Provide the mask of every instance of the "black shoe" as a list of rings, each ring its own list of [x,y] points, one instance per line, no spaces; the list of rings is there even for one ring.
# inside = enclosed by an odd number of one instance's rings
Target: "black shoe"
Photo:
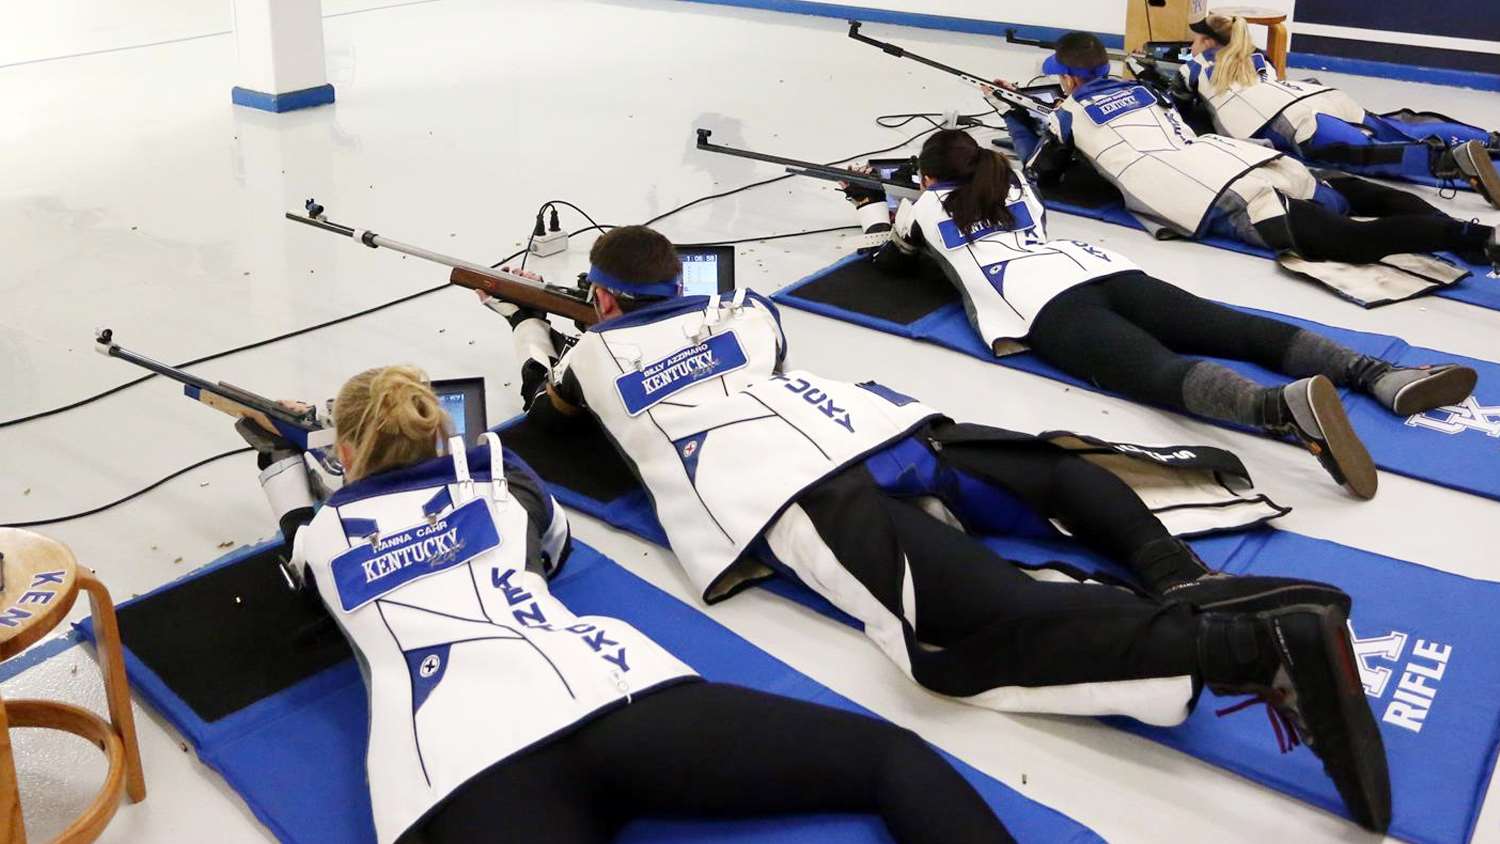
[[[1496,169],[1484,144],[1477,140],[1472,140],[1451,148],[1449,152],[1461,176],[1494,207],[1500,208],[1500,173]]]
[[[1188,604],[1202,611],[1217,612],[1258,613],[1293,606],[1315,606],[1335,608],[1347,615],[1352,605],[1351,597],[1338,587],[1314,581],[1289,578],[1250,575],[1238,576],[1215,572],[1168,588],[1160,594],[1163,600]]]
[[[1204,614],[1199,653],[1203,678],[1208,687],[1219,695],[1249,694],[1265,703],[1295,731],[1289,746],[1299,740],[1319,757],[1352,818],[1366,829],[1382,833],[1388,829],[1392,815],[1388,767],[1382,738],[1365,696],[1347,626],[1347,615],[1337,607],[1302,605],[1253,614]]]
[[[1350,424],[1336,388],[1326,376],[1318,375],[1288,384],[1273,397],[1280,405],[1267,415],[1272,420],[1266,427],[1272,433],[1290,435],[1314,455],[1334,480],[1362,499],[1373,499],[1378,487],[1378,476],[1372,459]]]
[[[1450,250],[1465,263],[1476,265],[1489,265],[1500,269],[1500,227],[1492,226],[1483,226],[1489,229],[1489,235],[1480,242],[1469,241],[1466,245]],[[1477,218],[1469,220],[1465,225],[1466,233],[1468,228],[1481,226]]]

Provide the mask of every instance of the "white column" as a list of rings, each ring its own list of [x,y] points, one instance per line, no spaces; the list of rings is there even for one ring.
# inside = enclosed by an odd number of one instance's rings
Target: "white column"
[[[232,100],[237,104],[274,112],[285,111],[334,102],[334,90],[326,77],[320,0],[233,0],[240,83],[233,89]]]

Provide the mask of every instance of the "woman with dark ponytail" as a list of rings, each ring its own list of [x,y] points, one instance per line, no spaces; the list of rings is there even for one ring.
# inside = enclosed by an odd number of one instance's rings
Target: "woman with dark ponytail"
[[[1007,206],[1015,180],[1008,160],[1002,156],[980,148],[970,135],[962,132],[945,132],[924,146],[918,161],[921,172],[938,181],[955,185],[942,199],[942,205],[960,229],[967,232],[985,226],[1000,229],[1014,228],[1015,219]]]
[[[983,148],[963,130],[940,130],[926,141],[918,158],[923,193],[914,202],[904,200],[891,219],[880,193],[854,186],[845,189],[867,232],[890,232],[890,240],[874,256],[875,265],[892,272],[909,272],[917,260],[933,260],[960,293],[973,327],[997,355],[1012,351],[1019,341],[1066,373],[1139,401],[1261,429],[1276,436],[1290,436],[1314,454],[1333,479],[1361,498],[1373,497],[1377,484],[1374,464],[1348,422],[1336,387],[1345,385],[1370,394],[1394,413],[1403,416],[1462,401],[1473,389],[1478,375],[1471,369],[1453,364],[1409,369],[1363,355],[1295,325],[1252,315],[1200,298],[1145,273],[1120,254],[1077,240],[1047,240],[1045,212],[1030,184],[997,153]],[[1196,356],[1248,361],[1299,380],[1279,387],[1264,387],[1224,366]]]

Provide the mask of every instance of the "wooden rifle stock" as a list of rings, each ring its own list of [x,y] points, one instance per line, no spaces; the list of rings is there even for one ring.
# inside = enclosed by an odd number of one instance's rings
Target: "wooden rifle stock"
[[[287,219],[354,240],[370,248],[384,248],[451,267],[449,283],[459,286],[482,291],[497,299],[516,305],[566,317],[586,327],[599,321],[598,315],[581,290],[552,285],[494,268],[398,241],[370,231],[357,229],[330,221],[324,215],[325,209],[310,198],[305,204],[307,214],[285,213]]]
[[[599,318],[593,306],[579,296],[555,287],[538,284],[528,284],[488,274],[484,274],[462,267],[454,267],[450,274],[450,284],[482,291],[495,298],[520,306],[558,315],[587,326],[597,323]]]
[[[334,429],[322,425],[312,408],[295,409],[226,382],[212,382],[182,370],[129,351],[115,343],[111,329],[101,329],[95,336],[96,351],[108,357],[115,357],[182,384],[187,397],[228,415],[248,419],[267,432],[278,434],[296,446],[305,450],[330,447],[334,441]]]

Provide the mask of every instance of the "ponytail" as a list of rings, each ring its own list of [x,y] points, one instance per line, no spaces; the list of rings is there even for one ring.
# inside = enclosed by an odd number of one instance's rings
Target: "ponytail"
[[[1011,228],[1016,221],[1007,206],[1014,179],[1009,162],[996,152],[981,148],[969,133],[957,130],[941,130],[924,143],[918,162],[922,174],[939,181],[960,183],[943,198],[943,208],[963,234],[968,234],[982,227]]]
[[[1246,19],[1240,16],[1230,17],[1210,14],[1206,19],[1207,25],[1216,33],[1214,37],[1223,45],[1215,57],[1211,80],[1212,89],[1219,92],[1252,86],[1261,81],[1253,62],[1254,47]],[[1228,37],[1227,43],[1222,36],[1227,33]]]
[[[357,480],[389,469],[403,467],[437,456],[439,441],[450,434],[450,425],[447,417],[421,370],[410,366],[391,366],[367,370],[348,380],[339,391],[333,411],[338,440],[351,448],[353,456],[345,470],[348,480]]]

